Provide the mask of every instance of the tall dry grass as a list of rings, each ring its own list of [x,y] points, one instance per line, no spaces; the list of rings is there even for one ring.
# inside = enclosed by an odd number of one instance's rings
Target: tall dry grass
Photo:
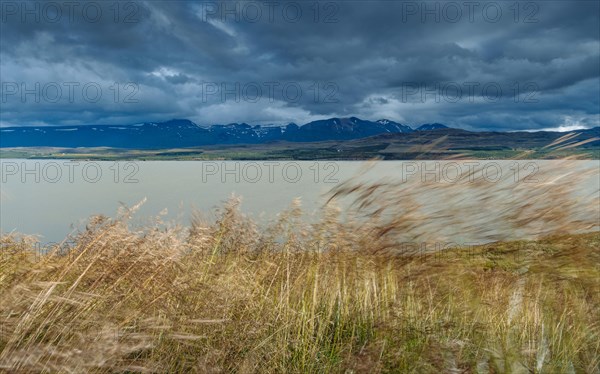
[[[240,213],[238,199],[226,202],[213,221],[196,216],[188,228],[157,223],[137,229],[128,224],[137,207],[121,209],[115,218],[93,217],[68,250],[60,246],[40,256],[32,238],[15,235],[2,235],[0,265],[0,369],[9,372],[197,372],[286,373],[290,372],[511,373],[597,373],[600,369],[600,236],[597,231],[597,208],[587,206],[597,202],[597,195],[575,197],[570,193],[585,174],[580,170],[569,175],[569,168],[557,171],[564,177],[554,178],[555,168],[541,184],[527,187],[512,183],[480,184],[440,183],[415,186],[390,182],[349,181],[332,192],[332,198],[355,201],[351,208],[342,210],[332,203],[324,207],[319,221],[307,224],[297,201],[265,228]],[[399,245],[449,239],[452,233],[477,235],[490,244],[433,252]],[[516,233],[544,237],[537,241],[498,242]],[[473,202],[459,198],[466,187]],[[589,230],[593,233],[573,235],[568,233]]]

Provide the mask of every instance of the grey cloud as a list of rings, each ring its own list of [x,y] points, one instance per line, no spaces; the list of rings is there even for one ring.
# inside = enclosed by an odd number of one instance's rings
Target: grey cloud
[[[374,119],[386,116],[409,123],[438,122],[465,128],[502,130],[551,127],[563,124],[566,117],[591,126],[598,123],[600,75],[600,4],[593,1],[545,1],[518,3],[518,15],[512,7],[516,3],[481,1],[470,20],[464,2],[456,1],[463,13],[456,23],[443,15],[447,2],[352,1],[348,2],[277,2],[272,19],[264,2],[228,2],[146,1],[120,3],[117,15],[111,2],[77,2],[81,8],[101,6],[103,16],[93,23],[77,10],[72,20],[66,16],[66,2],[57,1],[65,9],[59,22],[50,22],[42,16],[38,23],[30,16],[22,23],[21,14],[11,15],[3,4],[0,62],[3,84],[17,82],[31,87],[37,82],[96,82],[102,87],[103,99],[93,103],[83,100],[36,103],[9,95],[3,103],[1,124],[126,123],[186,117],[204,125],[216,122],[282,123],[329,116],[355,116]],[[442,92],[428,96],[425,103],[403,102],[401,88],[410,82],[433,87],[478,82],[474,102],[464,98],[455,102],[446,101]],[[258,83],[264,90],[258,103],[238,97],[205,94],[208,85],[233,87],[237,83],[246,88]],[[123,103],[123,94],[115,101],[110,88],[116,81],[121,85],[131,82],[137,85],[136,103]],[[534,83],[536,103],[515,102],[512,87]],[[502,87],[502,97],[494,101],[483,100],[481,87],[493,81]],[[268,96],[265,86],[272,83],[300,87],[303,95],[293,99],[279,88]],[[494,23],[483,15],[482,8],[501,9],[503,15]],[[281,12],[285,9],[291,11],[300,7],[303,15],[294,23]],[[261,9],[261,15],[256,23],[243,10]],[[43,2],[9,2],[34,9]],[[438,6],[439,21],[425,11]],[[239,10],[238,15],[218,13],[226,8]]]

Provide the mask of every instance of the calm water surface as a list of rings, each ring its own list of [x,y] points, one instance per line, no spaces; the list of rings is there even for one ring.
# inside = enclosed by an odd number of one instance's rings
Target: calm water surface
[[[193,208],[210,213],[233,194],[242,197],[242,210],[260,221],[272,219],[275,214],[288,207],[294,198],[301,198],[303,208],[309,215],[325,203],[329,191],[338,184],[357,175],[365,168],[366,162],[252,161],[160,161],[100,162],[56,160],[27,160],[1,159],[2,180],[0,186],[0,227],[3,233],[16,232],[39,235],[42,242],[60,241],[70,232],[84,227],[87,217],[96,214],[114,216],[121,203],[130,206],[147,199],[135,217],[139,224],[162,213],[163,220],[187,224]],[[499,172],[504,179],[521,182],[527,179],[534,180],[541,171],[560,167],[553,161],[459,161],[452,162],[420,161],[380,161],[374,163],[363,178],[374,180],[383,178],[400,179],[414,183],[416,189],[423,178],[436,178],[442,183],[452,183],[459,173],[465,173],[476,163],[486,166],[486,172],[492,189]],[[574,194],[589,194],[598,191],[600,178],[597,174],[584,182]],[[580,161],[576,167],[583,169],[600,168],[600,161]]]

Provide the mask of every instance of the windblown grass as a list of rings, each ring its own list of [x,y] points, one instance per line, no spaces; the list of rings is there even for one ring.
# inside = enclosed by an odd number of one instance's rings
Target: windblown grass
[[[398,251],[401,240],[414,242],[448,237],[427,235],[450,224],[446,216],[455,217],[459,229],[484,234],[482,238],[500,240],[498,232],[482,231],[476,218],[469,226],[460,209],[441,212],[419,200],[418,192],[392,183],[346,183],[333,192],[335,197],[351,197],[356,203],[351,217],[343,217],[333,204],[324,208],[320,222],[310,224],[303,221],[297,202],[264,229],[240,213],[235,198],[224,205],[215,221],[195,217],[188,228],[158,224],[134,230],[127,222],[136,209],[122,209],[116,218],[93,217],[68,250],[59,246],[40,256],[32,238],[13,235],[3,235],[0,262],[0,369],[9,372],[242,372],[293,373],[297,372],[504,373],[598,373],[600,369],[600,233],[596,232],[573,235],[568,232],[598,229],[594,209],[591,215],[569,211],[576,208],[567,190],[578,180],[572,176],[552,181],[554,188],[539,187],[534,195],[500,184],[480,190],[475,198],[484,203],[498,225],[542,237],[536,241],[492,242],[486,245],[453,248],[441,251]],[[461,184],[438,184],[420,188],[421,193],[451,196]],[[510,191],[518,203],[495,206]],[[548,237],[549,231],[565,233]]]

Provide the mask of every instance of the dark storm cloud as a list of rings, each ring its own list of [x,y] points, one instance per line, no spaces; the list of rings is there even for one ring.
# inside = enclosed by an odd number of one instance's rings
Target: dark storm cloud
[[[599,125],[600,67],[599,2],[593,1],[497,2],[324,1],[220,2],[151,1],[143,2],[20,2],[2,1],[1,16],[2,124],[126,123],[187,117],[201,124],[234,122],[265,123],[306,122],[316,118],[353,115],[368,119],[388,118],[405,123],[441,122],[461,128],[502,130],[589,126]]]

